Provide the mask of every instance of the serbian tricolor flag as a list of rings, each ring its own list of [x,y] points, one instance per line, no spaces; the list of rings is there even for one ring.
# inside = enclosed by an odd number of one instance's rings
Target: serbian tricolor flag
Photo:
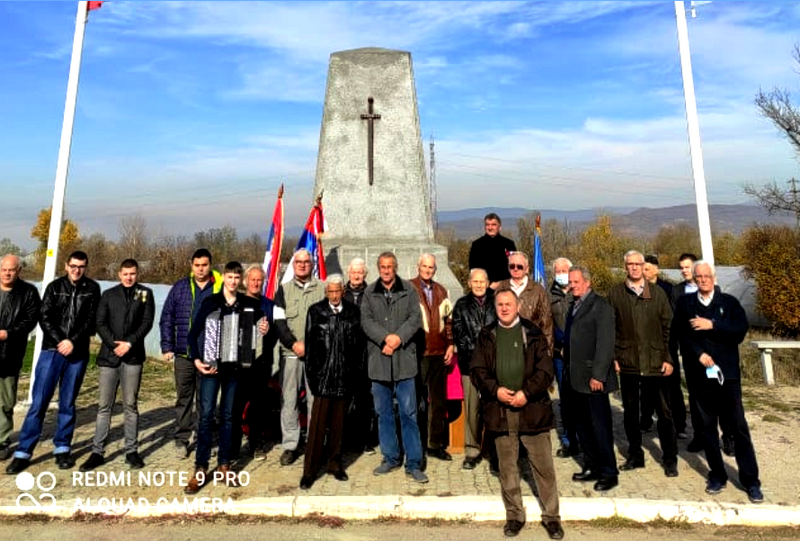
[[[273,215],[266,245],[263,267],[265,274],[264,295],[271,300],[273,300],[278,286],[278,273],[280,266],[280,255],[284,231],[284,222],[283,197],[284,188],[281,184],[278,194],[278,197]]]
[[[315,204],[312,208],[309,216],[299,240],[296,250],[305,249],[309,251],[312,256],[314,263],[312,274],[321,280],[326,280],[327,276],[327,272],[325,267],[323,246],[321,240],[321,235],[326,231],[327,227],[324,218],[322,203],[322,194],[320,194],[317,199]],[[289,282],[294,276],[293,265],[294,255],[281,283]]]
[[[101,8],[103,1],[88,1],[87,4],[87,11],[90,11]]]

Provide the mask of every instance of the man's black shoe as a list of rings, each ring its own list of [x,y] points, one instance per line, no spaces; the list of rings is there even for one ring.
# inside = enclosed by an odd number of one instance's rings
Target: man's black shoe
[[[303,476],[301,479],[299,487],[303,490],[307,490],[311,488],[312,487],[314,483],[314,479],[312,477],[308,476]]]
[[[93,452],[85,462],[79,468],[81,472],[86,472],[91,471],[105,463],[103,455]]]
[[[558,540],[563,539],[564,535],[563,529],[559,521],[551,521],[543,524],[547,532],[550,539]]]
[[[428,456],[436,458],[443,461],[452,461],[452,457],[445,449],[439,448],[427,448],[427,454]]]
[[[735,449],[734,440],[731,438],[723,438],[721,447],[724,454],[731,457],[735,456]]]
[[[75,465],[75,461],[71,457],[69,452],[64,453],[60,453],[54,454],[55,460],[57,465],[59,469],[65,470],[70,469]]]
[[[7,474],[16,474],[21,472],[28,468],[30,464],[30,460],[28,459],[19,458],[15,457],[9,465],[7,466],[6,471]]]
[[[678,477],[679,474],[677,464],[668,464],[664,466],[664,469],[666,477]]]
[[[699,436],[695,436],[690,442],[687,447],[687,452],[697,453],[703,451],[703,444]]]
[[[295,450],[285,450],[282,454],[279,461],[281,466],[287,466],[292,464],[296,461],[300,454]]]
[[[499,461],[496,459],[492,459],[494,460],[490,460],[489,467],[489,471],[491,475],[495,476],[499,476],[500,474],[499,465]]]
[[[339,470],[327,472],[329,473],[338,481],[345,482],[349,480],[349,476],[347,474],[343,469],[339,469]]]
[[[481,461],[481,456],[475,457],[469,457],[465,458],[461,468],[464,470],[474,470],[479,462]]]
[[[630,471],[635,469],[644,468],[645,466],[644,460],[638,459],[629,458],[618,468],[622,471]]]
[[[601,478],[599,473],[590,469],[585,469],[578,473],[573,474],[572,480],[578,482],[585,482],[596,481]]]
[[[508,520],[505,524],[503,529],[505,537],[514,537],[518,535],[524,525],[524,522],[516,520]]]
[[[144,462],[136,451],[132,451],[134,452],[127,453],[125,459],[125,463],[129,465],[131,469],[140,469],[146,466]]]
[[[573,444],[574,445],[561,445],[563,446],[556,451],[556,456],[560,458],[567,458],[577,456],[581,453],[578,446]]]
[[[595,483],[593,487],[595,491],[602,492],[607,491],[617,486],[618,486],[618,479],[617,475],[612,477],[607,477],[601,478]]]

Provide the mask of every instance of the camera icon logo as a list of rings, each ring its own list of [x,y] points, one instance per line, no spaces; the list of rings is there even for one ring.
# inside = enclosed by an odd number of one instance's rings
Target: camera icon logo
[[[56,487],[56,479],[53,473],[47,472],[43,472],[34,477],[34,475],[28,472],[23,472],[18,474],[15,481],[17,488],[21,491],[16,500],[17,507],[34,507],[38,508],[55,507],[56,503],[55,497],[50,492]],[[35,487],[40,492],[38,499],[30,493]]]

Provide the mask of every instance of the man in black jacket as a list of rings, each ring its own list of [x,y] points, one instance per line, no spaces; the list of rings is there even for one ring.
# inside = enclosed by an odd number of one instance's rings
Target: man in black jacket
[[[76,418],[75,402],[84,377],[89,358],[89,340],[95,333],[96,314],[100,296],[99,284],[85,276],[89,258],[83,251],[74,251],[69,257],[65,266],[67,274],[54,280],[47,286],[43,298],[40,323],[44,336],[41,353],[34,369],[32,401],[19,435],[19,445],[14,454],[14,459],[6,469],[7,474],[17,474],[28,467],[34,449],[39,440],[48,406],[58,385],[59,393],[59,408],[54,439],[54,456],[59,469],[70,469],[75,464],[70,454]]]
[[[328,277],[325,287],[326,299],[310,306],[307,314],[305,334],[306,341],[305,370],[309,385],[315,398],[308,432],[303,474],[300,484],[301,489],[307,490],[313,485],[322,460],[326,429],[329,429],[329,452],[327,471],[340,481],[347,481],[348,477],[342,465],[341,456],[345,415],[356,380],[354,376],[360,364],[364,343],[360,326],[360,311],[357,306],[343,299],[344,287],[342,276],[336,274]]]
[[[496,289],[500,281],[511,278],[508,267],[508,256],[516,250],[515,242],[501,234],[501,218],[495,213],[489,213],[484,217],[485,235],[472,242],[469,255],[469,269],[480,268],[487,272],[491,288]]]
[[[739,345],[744,339],[748,329],[746,313],[736,298],[722,292],[715,284],[715,271],[712,265],[701,260],[694,263],[693,272],[698,288],[697,293],[684,295],[678,301],[673,322],[673,330],[680,344],[687,376],[692,373],[695,377],[687,377],[691,392],[695,393],[698,412],[702,420],[704,450],[709,468],[706,492],[712,495],[720,493],[726,486],[728,477],[718,443],[717,423],[729,427],[732,433],[739,476],[751,502],[760,503],[764,500],[755,453],[744,412],[742,399]]]
[[[99,370],[99,403],[92,452],[89,457],[80,467],[80,471],[90,471],[103,464],[106,441],[109,433],[111,413],[115,400],[118,386],[122,387],[124,411],[125,461],[133,470],[141,468],[145,465],[138,453],[138,397],[142,374],[142,367],[146,357],[144,340],[154,324],[155,306],[152,290],[137,283],[138,273],[138,263],[132,259],[126,259],[121,263],[119,273],[120,284],[102,293],[97,313],[97,330],[102,342],[97,359]]]
[[[496,320],[493,290],[489,288],[488,278],[485,269],[471,269],[469,279],[470,293],[461,297],[456,303],[453,312],[453,336],[458,355],[458,364],[461,375],[464,398],[465,420],[464,424],[465,458],[461,469],[474,470],[481,459],[481,447],[483,424],[480,412],[480,398],[477,390],[470,379],[470,364],[479,333],[483,327],[493,324]]]
[[[609,394],[617,389],[617,379],[614,370],[614,313],[607,301],[594,293],[591,287],[591,275],[585,267],[570,267],[569,272],[569,282],[572,298],[567,314],[564,339],[566,367],[563,386],[572,388],[571,398],[584,458],[582,471],[573,475],[573,481],[595,481],[594,489],[601,492],[609,490],[618,484],[618,473],[614,451],[613,426]]]
[[[0,460],[7,460],[11,455],[10,437],[13,430],[13,413],[16,402],[18,380],[27,346],[28,336],[38,323],[41,300],[35,287],[19,278],[20,261],[17,255],[9,254],[0,259]]]

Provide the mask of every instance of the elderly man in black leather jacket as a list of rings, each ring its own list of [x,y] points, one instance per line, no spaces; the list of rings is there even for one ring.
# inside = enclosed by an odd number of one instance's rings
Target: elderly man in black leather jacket
[[[58,469],[69,469],[75,464],[70,454],[76,418],[75,402],[84,377],[89,358],[89,339],[95,334],[96,314],[100,298],[100,286],[85,275],[89,257],[82,251],[75,251],[69,257],[66,264],[66,275],[56,279],[48,285],[43,296],[40,325],[44,336],[41,354],[35,366],[31,404],[19,435],[19,443],[12,462],[5,471],[10,474],[19,473],[28,467],[33,451],[41,436],[44,418],[57,386],[59,390],[59,407],[54,442],[54,455]]]
[[[37,325],[41,303],[38,291],[34,286],[18,278],[20,269],[20,259],[15,255],[9,254],[0,259],[0,460],[6,460],[10,455],[10,438],[13,428],[13,413],[16,402],[18,380],[27,346],[28,336]]]
[[[356,383],[363,356],[364,343],[360,326],[360,310],[356,305],[343,299],[344,285],[342,275],[330,275],[325,284],[325,299],[310,306],[307,314],[305,332],[306,344],[305,369],[308,382],[315,399],[313,403],[304,462],[304,470],[299,488],[306,490],[313,486],[324,450],[325,431],[329,428],[329,454],[327,471],[340,481],[347,481],[348,477],[342,465],[341,454],[345,415]]]
[[[465,421],[465,459],[461,469],[473,470],[480,461],[482,424],[480,413],[480,398],[477,390],[470,380],[470,363],[478,336],[483,327],[490,325],[496,321],[496,314],[494,304],[494,292],[489,286],[487,273],[482,269],[471,269],[468,284],[471,291],[456,302],[453,313],[453,335],[458,354],[458,362],[464,395]]]

